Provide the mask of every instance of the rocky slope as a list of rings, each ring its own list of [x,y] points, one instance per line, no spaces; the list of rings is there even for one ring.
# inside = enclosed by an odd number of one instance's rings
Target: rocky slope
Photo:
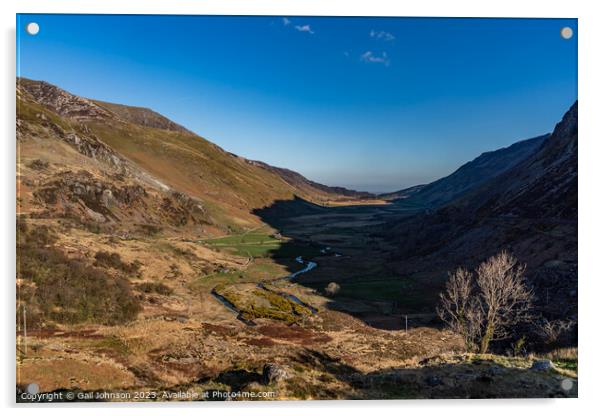
[[[286,171],[276,172],[225,152],[213,144],[146,110],[97,102],[77,97],[49,84],[20,79],[17,88],[17,382],[18,394],[35,382],[42,392],[166,391],[158,400],[190,400],[176,392],[196,392],[196,400],[214,399],[206,394],[237,392],[277,392],[266,399],[320,399],[480,397],[528,397],[573,396],[577,394],[576,370],[532,370],[533,359],[465,355],[460,337],[437,327],[411,326],[407,331],[379,329],[352,315],[359,302],[349,302],[350,309],[337,310],[320,291],[283,279],[300,266],[295,256],[318,251],[316,244],[302,244],[264,223],[253,212],[268,206],[291,213],[319,212],[319,223],[303,222],[296,225],[306,233],[324,233],[324,224],[341,223],[348,233],[356,206],[339,214],[314,203],[326,198],[349,198],[348,192],[314,184]],[[320,268],[331,277],[341,272],[339,263],[362,275],[366,266],[389,262],[379,256],[366,263],[363,239],[352,233],[344,237],[354,249],[344,256],[321,249]],[[214,296],[214,289],[221,286],[258,308],[254,325],[247,325]],[[317,311],[300,319],[287,294],[301,300]],[[265,311],[294,314],[295,324],[288,326]],[[269,278],[276,289],[270,296],[258,289]],[[548,149],[550,154],[562,153],[565,145]],[[558,229],[542,229],[543,234],[557,235]],[[366,227],[370,219],[362,217],[357,227]],[[397,222],[391,227],[398,231],[407,226]],[[379,246],[380,240],[369,239],[371,246]],[[561,389],[567,378],[572,388]],[[271,256],[278,248],[282,258]],[[576,367],[576,356],[568,363]]]
[[[182,203],[192,209],[198,210],[194,217],[204,217],[203,221],[213,225],[213,231],[225,231],[257,226],[261,221],[252,214],[252,210],[270,205],[278,200],[291,200],[297,197],[316,202],[362,196],[363,194],[313,183],[295,172],[273,168],[259,162],[251,162],[231,154],[151,110],[91,100],[76,96],[46,82],[19,79],[17,91],[18,101],[17,122],[21,153],[20,164],[23,178],[31,192],[22,192],[23,204],[19,212],[24,212],[33,205],[25,200],[30,199],[38,204],[37,208],[52,211],[66,209],[65,201],[74,201],[92,221],[113,222],[118,223],[117,218],[128,217],[136,208],[111,203],[111,196],[122,185],[142,187],[140,194],[147,207],[151,205],[178,212],[183,209]],[[152,209],[140,208],[137,221],[159,225],[165,220]],[[99,184],[94,191],[87,191],[87,204],[76,191],[91,186],[88,182],[95,182]],[[42,174],[31,171],[28,166],[37,159],[44,167]],[[63,148],[70,153],[57,160],[54,148]],[[98,211],[116,211],[105,215]],[[148,198],[156,198],[156,203],[150,203]],[[180,214],[190,218],[191,212]],[[74,156],[72,150],[85,158]],[[172,202],[168,203],[160,202],[166,198]]]
[[[129,106],[118,104],[105,102],[97,100],[93,100],[94,103],[101,107],[106,109],[115,115],[126,121],[142,126],[187,133],[193,134],[188,130],[158,113],[150,109],[142,107]]]
[[[451,174],[427,185],[409,188],[404,190],[380,196],[389,200],[403,199],[431,207],[440,206],[455,199],[491,179],[500,175],[515,166],[535,152],[550,135],[548,134],[515,143],[508,147],[485,153],[463,165]]]
[[[22,78],[17,79],[17,90],[18,98],[27,98],[32,100],[60,116],[69,118],[80,121],[81,120],[107,119],[112,116],[110,112],[100,107],[92,101],[85,98],[73,95],[53,85],[43,81],[34,81]],[[21,95],[25,92],[27,93],[27,97]],[[19,119],[19,111],[16,118]],[[19,103],[17,107],[19,110]]]
[[[397,247],[393,256],[401,260],[399,270],[448,270],[461,265],[470,266],[503,249],[509,250],[527,265],[527,273],[538,290],[540,305],[550,312],[564,317],[576,314],[577,262],[577,176],[578,110],[576,102],[556,126],[553,132],[534,153],[510,169],[435,211],[388,225],[383,232]]]

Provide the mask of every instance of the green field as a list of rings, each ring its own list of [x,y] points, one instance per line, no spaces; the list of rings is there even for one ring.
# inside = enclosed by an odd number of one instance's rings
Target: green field
[[[256,258],[269,257],[271,253],[276,251],[281,247],[282,241],[269,234],[261,233],[243,233],[245,234],[235,235],[212,239],[202,240],[201,243],[219,251],[224,250],[232,254],[244,257],[251,257]]]
[[[316,246],[297,243],[287,239],[279,239],[270,234],[254,232],[211,239],[203,240],[199,242],[213,249],[219,251],[224,250],[229,253],[243,257],[262,258],[294,258],[298,256],[302,256],[308,258],[316,256],[320,254],[320,249]]]

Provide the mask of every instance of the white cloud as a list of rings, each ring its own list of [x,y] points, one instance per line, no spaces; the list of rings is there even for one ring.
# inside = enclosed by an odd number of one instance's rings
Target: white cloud
[[[314,32],[309,24],[305,24],[303,25],[296,25],[295,24],[294,29],[300,32],[304,32],[307,33],[312,34],[316,33]],[[282,23],[284,26],[288,26],[292,25],[292,20],[286,17],[282,17]]]
[[[391,41],[395,39],[394,35],[388,32],[371,30],[370,33],[370,37],[377,39],[380,39],[386,41]]]
[[[361,61],[371,63],[377,63],[382,64],[386,66],[389,66],[390,62],[390,60],[386,52],[383,52],[379,55],[375,54],[371,51],[367,51],[361,55],[360,58]]]
[[[295,28],[297,31],[302,32],[306,32],[310,34],[314,34],[316,32],[313,32],[310,26],[311,25],[306,24],[304,25],[296,25]]]

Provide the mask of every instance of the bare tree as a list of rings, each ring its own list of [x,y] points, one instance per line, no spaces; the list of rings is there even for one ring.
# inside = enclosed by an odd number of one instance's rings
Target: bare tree
[[[490,342],[508,337],[513,326],[529,318],[529,313],[533,295],[524,282],[524,275],[525,267],[518,264],[516,258],[503,251],[478,265],[475,275],[462,268],[451,274],[446,286],[446,291],[441,294],[441,302],[438,311],[439,315],[450,327],[454,331],[462,335],[469,350],[471,350],[478,344],[480,353],[484,353],[488,350]]]
[[[492,340],[503,339],[507,338],[511,327],[528,319],[533,296],[531,290],[527,288],[524,279],[525,265],[519,265],[517,259],[504,250],[481,264],[476,270],[477,282],[480,292],[485,320],[485,328],[480,344],[480,349],[482,353],[486,352]]]
[[[474,278],[472,273],[463,268],[459,268],[454,272],[449,274],[449,278],[446,284],[446,291],[440,294],[440,305],[437,309],[437,313],[442,320],[447,323],[454,332],[461,334],[464,340],[467,350],[471,351],[480,337],[480,331],[482,320],[482,309],[473,293],[474,289]]]
[[[572,320],[555,320],[551,321],[546,318],[543,318],[542,321],[537,324],[537,332],[541,337],[545,343],[549,345],[553,345],[557,343],[562,337],[572,329],[576,322]]]

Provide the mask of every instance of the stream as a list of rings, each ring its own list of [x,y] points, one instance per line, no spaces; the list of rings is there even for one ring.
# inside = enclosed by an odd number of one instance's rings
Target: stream
[[[307,262],[303,260],[302,256],[299,256],[295,258],[295,262],[306,265],[306,267],[285,277],[285,279],[290,280],[291,280],[304,273],[308,272],[313,269],[317,267],[317,263],[316,262],[308,261]]]
[[[282,278],[290,281],[302,274],[309,272],[318,266],[317,262],[303,260],[302,255],[295,258],[296,262],[306,266],[300,270]],[[257,287],[262,289],[271,291],[289,299],[294,302],[310,310],[312,314],[317,313],[317,309],[302,301],[294,295],[284,292],[275,291],[266,288],[262,281],[256,285]],[[221,295],[219,294],[213,289],[211,292],[215,299],[222,303],[225,307],[238,315],[238,319],[248,325],[254,325],[253,321],[248,321],[241,318],[241,311],[237,309],[234,305]],[[320,251],[324,254],[331,249],[328,247]]]
[[[237,319],[249,326],[255,326],[255,322],[247,320],[243,318],[242,317],[241,311],[239,310],[230,302],[224,297],[216,292],[214,288],[211,292],[211,293],[214,297],[228,309],[237,314]]]

